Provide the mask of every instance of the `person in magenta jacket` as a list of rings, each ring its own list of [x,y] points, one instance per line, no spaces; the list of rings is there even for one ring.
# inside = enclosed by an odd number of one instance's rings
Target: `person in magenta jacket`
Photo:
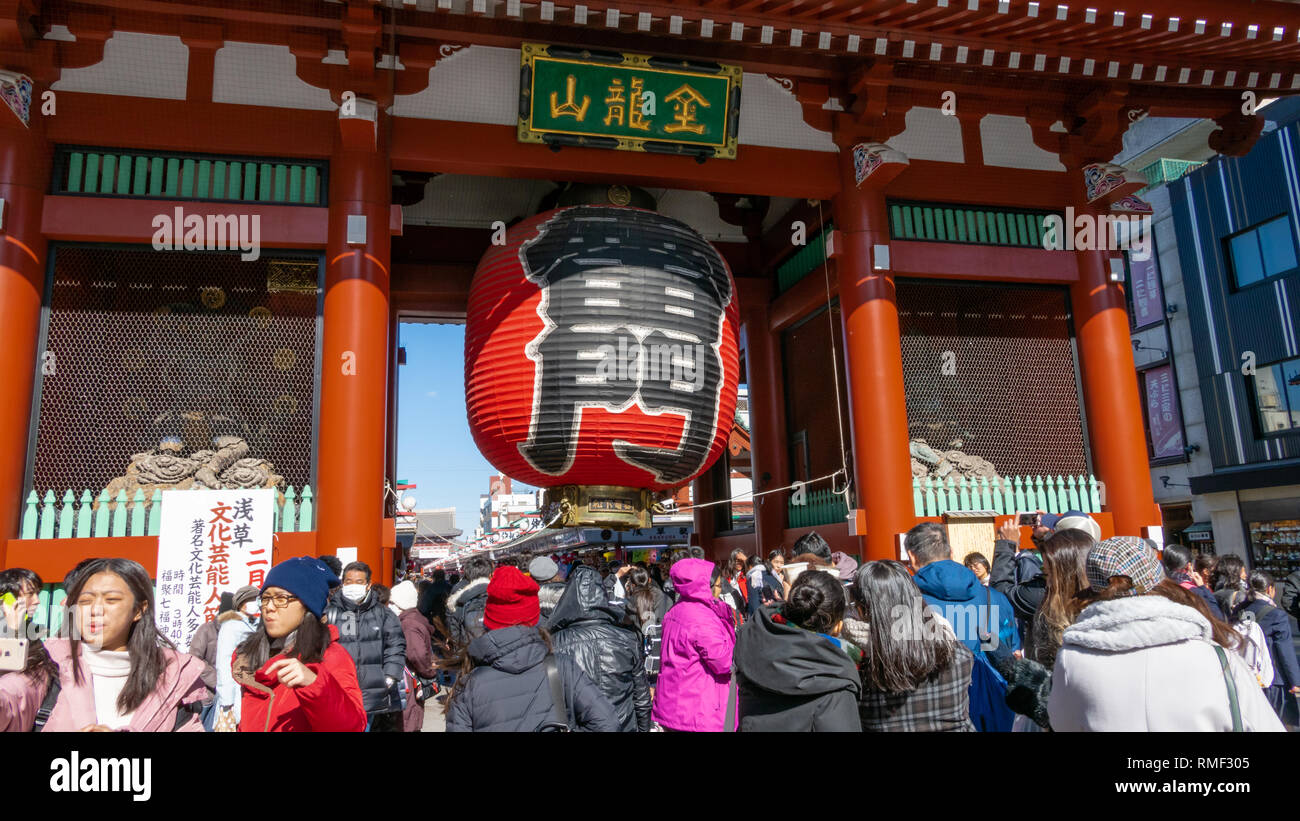
[[[78,574],[67,598],[74,628],[72,638],[47,639],[44,647],[59,670],[60,692],[42,732],[77,731],[202,732],[199,710],[208,693],[201,679],[204,667],[202,659],[178,652],[155,626],[153,586],[144,567],[125,558],[94,559]]]
[[[685,559],[672,566],[670,578],[678,594],[678,601],[664,616],[661,644],[661,666],[652,714],[653,720],[668,730],[678,731],[713,732],[736,729],[735,716],[731,728],[724,728],[729,692],[733,686],[731,673],[735,633],[732,607],[717,598],[711,582],[715,564],[702,559]]]

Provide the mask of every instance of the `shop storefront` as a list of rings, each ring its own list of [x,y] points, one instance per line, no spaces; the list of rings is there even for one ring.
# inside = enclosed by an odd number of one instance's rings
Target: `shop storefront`
[[[1292,498],[1241,503],[1242,520],[1247,531],[1252,568],[1269,573],[1277,581],[1300,569],[1300,494]]]

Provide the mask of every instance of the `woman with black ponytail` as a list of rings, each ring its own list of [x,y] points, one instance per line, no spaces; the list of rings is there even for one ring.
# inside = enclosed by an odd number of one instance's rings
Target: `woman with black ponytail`
[[[801,574],[790,590],[788,598],[780,607],[764,607],[738,630],[734,655],[739,697],[740,730],[797,732],[862,731],[857,707],[861,684],[856,666],[862,655],[857,647],[838,637],[843,625],[846,601],[842,584],[828,573],[812,570]]]

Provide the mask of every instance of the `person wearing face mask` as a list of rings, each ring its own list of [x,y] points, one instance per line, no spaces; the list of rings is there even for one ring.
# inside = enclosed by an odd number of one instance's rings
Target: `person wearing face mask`
[[[243,688],[239,732],[362,732],[368,723],[352,658],[339,642],[339,628],[324,623],[321,617],[329,598],[329,589],[340,581],[325,564],[312,557],[298,557],[279,563],[268,572],[260,592],[261,618],[257,627],[237,648],[232,661],[233,677]]]
[[[155,627],[154,587],[144,566],[125,558],[91,560],[76,576],[68,595],[71,637],[48,639],[44,646],[58,670],[57,691],[45,722],[38,716],[36,729],[46,732],[101,732],[122,731],[143,732],[202,731],[199,715],[207,690],[201,679],[203,660],[178,651]]]
[[[235,649],[256,629],[260,614],[259,589],[254,586],[245,586],[234,593],[232,609],[218,617],[219,626],[215,652],[216,686],[214,720],[219,719],[226,710],[231,712],[227,719],[237,725],[239,720],[241,707],[241,687],[233,678],[232,661]]]
[[[402,680],[406,654],[406,642],[399,618],[381,602],[372,587],[372,578],[369,566],[361,562],[353,562],[345,566],[341,586],[331,597],[325,613],[325,622],[337,627],[340,634],[339,642],[355,662],[357,677],[362,690],[365,710],[369,719],[368,731],[402,731],[401,697],[397,689]]]

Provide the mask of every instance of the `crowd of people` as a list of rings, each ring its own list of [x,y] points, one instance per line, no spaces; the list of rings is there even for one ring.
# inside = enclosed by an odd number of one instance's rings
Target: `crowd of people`
[[[11,731],[420,731],[430,699],[437,699],[448,731],[720,732],[803,731],[1279,731],[1294,723],[1300,675],[1288,617],[1300,612],[1300,573],[1279,583],[1230,555],[1217,560],[1131,536],[1105,539],[1090,516],[1038,515],[1024,550],[1015,520],[1003,527],[988,552],[955,557],[943,526],[926,521],[907,532],[905,561],[857,561],[810,532],[791,551],[749,556],[737,549],[716,564],[698,546],[633,564],[551,556],[467,559],[453,575],[440,570],[383,587],[364,563],[301,557],[278,563],[260,588],[245,587],[223,596],[219,615],[196,631],[185,653],[155,628],[153,584],[145,567],[125,559],[86,559],[65,577],[67,615],[57,635],[27,640],[20,669],[0,673],[0,729]],[[0,571],[5,633],[26,636],[44,582],[28,569]]]

